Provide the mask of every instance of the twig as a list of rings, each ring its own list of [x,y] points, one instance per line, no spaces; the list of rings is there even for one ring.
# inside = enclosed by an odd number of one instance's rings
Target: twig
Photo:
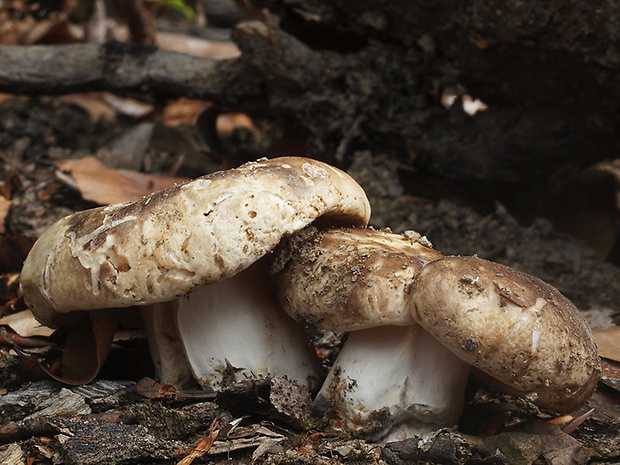
[[[220,423],[219,419],[216,419],[211,423],[209,431],[206,437],[201,440],[190,452],[187,456],[182,459],[177,465],[190,465],[195,459],[200,457],[209,451],[213,445],[218,435],[219,431],[218,426],[219,428]]]

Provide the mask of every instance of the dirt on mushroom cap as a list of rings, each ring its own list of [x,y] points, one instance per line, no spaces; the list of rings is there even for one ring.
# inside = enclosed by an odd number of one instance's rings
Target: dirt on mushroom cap
[[[323,214],[335,224],[366,225],[371,210],[362,188],[344,172],[321,162],[301,157],[284,157],[248,163],[236,169],[214,173],[151,195],[137,201],[80,212],[60,220],[40,237],[23,266],[21,278],[22,291],[29,306],[41,322],[52,325],[58,313],[105,307],[122,307],[170,300],[188,293],[198,285],[208,284],[239,272],[273,249],[283,236],[301,229]]]
[[[363,228],[341,228],[322,230],[310,227],[286,240],[277,250],[274,267],[276,271],[283,269],[277,277],[279,298],[284,309],[297,320],[320,329],[340,331],[348,331],[384,325],[397,325],[404,326],[413,324],[407,303],[409,287],[413,277],[425,264],[443,255],[430,247],[430,243],[412,232],[403,235]]]
[[[529,396],[534,402],[542,407],[561,412],[568,412],[576,409],[589,399],[596,385],[601,366],[590,328],[576,307],[553,287],[538,279],[505,266],[474,257],[447,257],[434,262],[423,269],[414,280],[411,298],[411,308],[414,319],[459,357],[503,384],[510,393]]]

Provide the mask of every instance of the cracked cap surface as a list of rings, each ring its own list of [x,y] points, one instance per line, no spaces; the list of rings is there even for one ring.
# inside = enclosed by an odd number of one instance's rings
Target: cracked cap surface
[[[370,215],[370,206],[362,188],[346,173],[322,162],[301,157],[282,157],[251,162],[231,170],[216,172],[147,196],[140,200],[78,212],[55,223],[39,238],[25,261],[21,276],[21,287],[26,303],[42,323],[52,325],[59,313],[108,307],[124,307],[167,301],[188,294],[197,286],[212,283],[238,273],[272,250],[284,236],[296,232],[322,216],[329,224],[366,225]]]
[[[409,289],[413,277],[429,262],[442,256],[440,252],[432,249],[429,242],[413,231],[402,234],[363,228],[339,228],[318,230],[312,227],[295,235],[283,242],[275,254],[275,269],[282,268],[277,277],[277,290],[281,306],[296,320],[323,330],[348,331],[387,325],[405,326],[414,324],[408,307]]]

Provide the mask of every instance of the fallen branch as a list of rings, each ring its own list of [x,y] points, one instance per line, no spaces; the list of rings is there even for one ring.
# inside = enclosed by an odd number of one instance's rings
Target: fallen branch
[[[227,96],[240,90],[235,85],[236,77],[243,75],[243,65],[238,59],[220,60],[201,58],[139,45],[115,42],[101,44],[89,44],[46,46],[0,46],[0,91],[16,94],[62,94],[85,91],[106,90],[122,94],[138,94],[142,96],[161,99],[184,96],[225,102]],[[252,93],[245,83],[241,88]]]
[[[57,416],[45,416],[25,420],[18,422],[8,422],[0,427],[0,445],[23,440],[35,437],[52,436],[58,434],[65,426],[65,418]],[[137,419],[135,415],[131,413],[122,411],[115,411],[96,414],[84,415],[73,417],[73,420],[78,420],[86,422],[91,420],[128,424],[137,424]]]

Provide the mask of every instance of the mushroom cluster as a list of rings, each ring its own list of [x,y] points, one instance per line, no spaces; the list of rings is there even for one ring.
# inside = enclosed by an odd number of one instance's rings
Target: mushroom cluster
[[[577,308],[556,289],[538,279],[505,266],[475,257],[446,257],[434,250],[426,239],[413,232],[400,235],[369,229],[339,229],[318,230],[308,241],[287,240],[277,253],[284,257],[277,260],[277,289],[281,305],[294,319],[319,328],[351,331],[315,400],[316,408],[353,434],[376,440],[392,441],[457,423],[463,405],[466,381],[471,367],[489,384],[507,393],[527,397],[541,407],[563,413],[577,409],[589,399],[597,383],[600,363],[590,327]]]
[[[154,360],[159,369],[163,382],[179,384],[193,376],[206,389],[218,389],[224,381],[233,381],[252,374],[262,374],[275,377],[283,376],[313,390],[321,380],[316,356],[299,325],[278,308],[269,293],[260,259],[274,249],[283,237],[300,230],[319,219],[323,224],[364,226],[369,219],[370,208],[363,189],[347,173],[318,161],[297,156],[248,163],[236,169],[213,173],[153,194],[136,201],[78,212],[55,223],[36,241],[23,266],[20,281],[24,299],[39,321],[49,326],[69,325],[78,311],[122,307],[141,306]]]
[[[70,324],[74,314],[92,309],[140,306],[155,363],[163,381],[180,385],[193,378],[210,391],[254,375],[285,378],[317,394],[314,401],[316,411],[337,421],[347,432],[373,440],[389,441],[457,423],[462,408],[466,381],[471,368],[496,387],[529,398],[542,407],[560,412],[572,411],[587,401],[595,387],[601,367],[591,332],[580,312],[557,290],[536,278],[476,257],[445,257],[417,233],[396,234],[366,228],[371,210],[363,189],[349,175],[325,163],[301,157],[285,157],[248,163],[236,169],[214,173],[131,202],[76,213],[57,222],[39,238],[24,264],[20,284],[26,303],[41,322],[54,327]],[[350,332],[330,372],[323,377],[307,335],[308,328]]]

